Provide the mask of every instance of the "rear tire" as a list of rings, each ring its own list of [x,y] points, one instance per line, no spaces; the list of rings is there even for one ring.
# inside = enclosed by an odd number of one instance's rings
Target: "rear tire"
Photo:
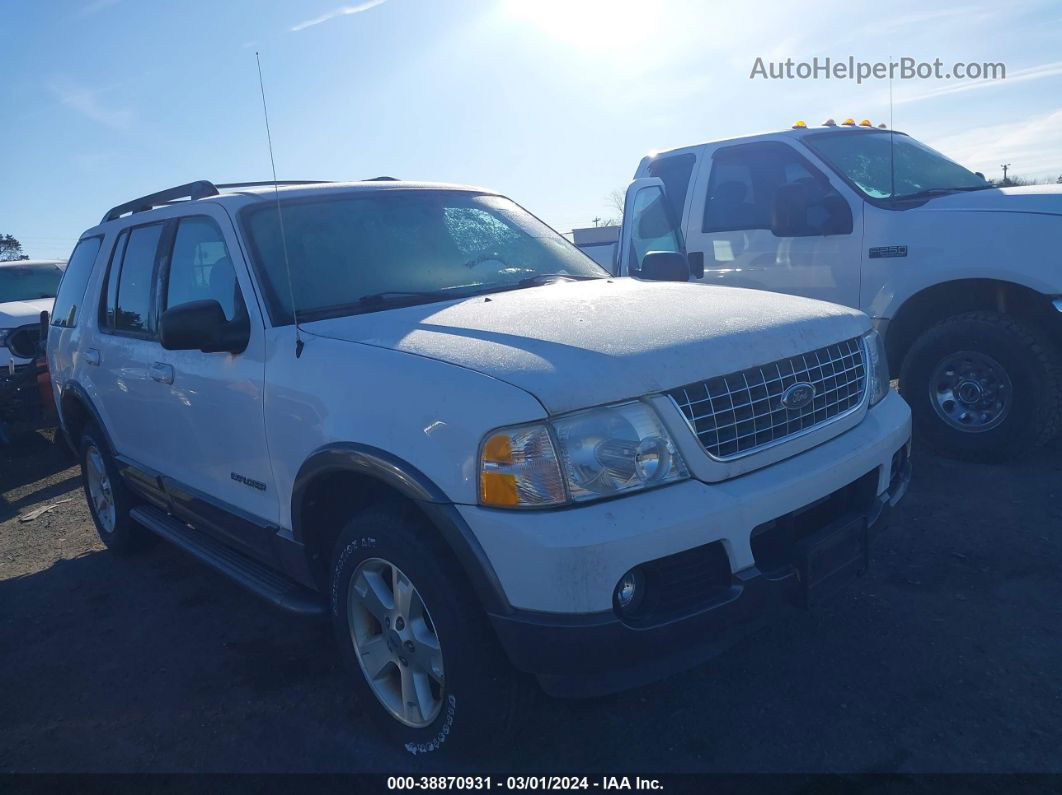
[[[508,738],[527,688],[498,645],[483,610],[448,549],[439,540],[430,524],[411,506],[370,507],[350,520],[340,535],[332,558],[330,595],[334,633],[358,700],[386,736],[412,754],[479,748]]]
[[[150,533],[130,517],[129,513],[138,503],[121,478],[102,433],[95,425],[89,424],[83,431],[80,442],[80,458],[84,491],[91,515],[101,541],[113,552],[118,555],[131,554],[147,545]]]
[[[1062,384],[1058,356],[1050,343],[1036,330],[1007,315],[985,311],[962,314],[945,320],[918,337],[904,360],[900,376],[900,392],[910,405],[916,430],[939,452],[960,459],[997,462],[1007,460],[1054,437],[1059,419]]]

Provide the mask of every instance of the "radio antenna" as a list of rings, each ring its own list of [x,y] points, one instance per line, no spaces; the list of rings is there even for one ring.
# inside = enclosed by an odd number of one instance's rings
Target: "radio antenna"
[[[291,268],[283,220],[269,123],[265,92],[259,53],[255,52],[267,139],[273,179],[274,193],[283,253],[295,330],[295,348],[296,358],[300,358],[304,346],[295,301]]]
[[[890,199],[895,199],[895,169],[894,146],[895,132],[893,118],[893,79],[892,58],[890,54],[889,87],[889,124],[890,146]]]

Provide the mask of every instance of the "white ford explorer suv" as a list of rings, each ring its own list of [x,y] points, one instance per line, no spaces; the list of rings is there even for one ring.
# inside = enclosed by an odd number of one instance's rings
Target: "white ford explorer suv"
[[[86,494],[101,540],[116,553],[136,549],[147,531],[167,539],[276,605],[306,614],[328,614],[364,707],[410,752],[425,752],[490,734],[509,719],[526,673],[555,695],[594,695],[633,686],[703,661],[744,628],[789,605],[814,603],[868,564],[868,540],[907,487],[910,426],[909,407],[891,390],[878,338],[864,314],[841,306],[756,291],[647,279],[689,279],[686,260],[671,252],[647,258],[640,280],[612,277],[552,230],[505,197],[477,188],[396,181],[266,186],[193,183],[117,206],[79,239],[57,299],[47,346],[63,430],[80,448]]]
[[[711,283],[764,289],[831,301],[865,310],[884,339],[891,371],[899,376],[899,389],[912,408],[916,430],[936,448],[952,456],[985,460],[1004,460],[1054,436],[1062,419],[1062,271],[1062,185],[998,188],[913,138],[849,120],[811,129],[798,122],[793,129],[678,148],[643,158],[635,174],[640,185],[663,185],[681,228],[695,278]],[[629,233],[615,272],[625,274],[637,269],[637,251],[669,245],[663,240],[635,240],[632,250]]]

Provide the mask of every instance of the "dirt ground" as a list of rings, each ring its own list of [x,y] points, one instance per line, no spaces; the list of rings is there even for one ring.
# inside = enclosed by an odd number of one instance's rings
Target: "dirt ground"
[[[42,433],[0,452],[0,771],[316,771],[399,772],[416,770],[575,773],[695,771],[908,772],[1062,771],[1062,446],[1057,444],[1007,468],[963,464],[916,452],[912,489],[874,545],[872,571],[824,609],[765,629],[702,668],[629,693],[581,703],[538,698],[508,752],[488,759],[414,759],[385,748],[350,698],[326,625],[279,613],[163,542],[136,558],[118,559],[101,548],[89,519],[76,466]],[[52,510],[24,523],[17,517],[58,502]]]

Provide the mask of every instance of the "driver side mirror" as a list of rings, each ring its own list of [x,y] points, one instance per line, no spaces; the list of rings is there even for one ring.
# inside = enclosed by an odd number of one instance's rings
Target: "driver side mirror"
[[[643,258],[640,271],[631,275],[643,280],[688,282],[690,277],[690,266],[685,254],[678,252],[650,251]]]
[[[239,315],[231,321],[227,320],[219,302],[213,299],[203,299],[180,304],[164,311],[159,322],[160,340],[163,348],[170,350],[199,350],[205,352],[220,352],[239,353],[245,349],[249,341],[249,322],[246,314]]]

